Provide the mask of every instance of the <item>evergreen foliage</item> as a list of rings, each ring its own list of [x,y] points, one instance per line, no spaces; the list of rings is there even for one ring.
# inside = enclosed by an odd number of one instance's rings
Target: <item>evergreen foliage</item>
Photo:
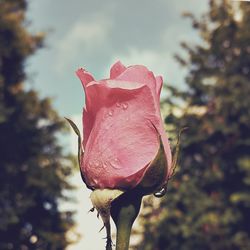
[[[58,207],[60,199],[67,199],[63,191],[72,188],[67,182],[67,178],[71,173],[72,163],[69,157],[64,154],[57,141],[59,133],[66,131],[65,126],[51,105],[50,98],[40,99],[35,90],[25,90],[24,82],[26,78],[25,69],[25,63],[27,58],[43,45],[43,35],[28,33],[25,13],[27,6],[27,0],[0,0],[0,166],[1,170],[0,179],[0,249],[13,249],[17,250],[38,249],[56,250],[63,249],[69,244],[66,235],[67,230],[73,225],[72,211],[61,212]]]

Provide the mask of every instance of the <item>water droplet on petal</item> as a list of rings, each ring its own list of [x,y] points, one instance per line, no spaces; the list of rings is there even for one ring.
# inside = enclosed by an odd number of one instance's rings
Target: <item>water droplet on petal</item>
[[[113,110],[109,110],[108,115],[111,116],[113,115]]]
[[[105,161],[102,165],[105,170],[108,166],[106,162]]]
[[[121,107],[121,103],[117,102],[116,105],[117,107]]]
[[[110,161],[110,166],[116,169],[119,169],[120,168],[119,161],[117,158],[114,159]]]
[[[96,184],[98,183],[98,181],[95,177],[91,179],[93,180],[92,181]]]
[[[127,103],[123,103],[122,105],[122,109],[125,110],[128,108],[128,104]]]

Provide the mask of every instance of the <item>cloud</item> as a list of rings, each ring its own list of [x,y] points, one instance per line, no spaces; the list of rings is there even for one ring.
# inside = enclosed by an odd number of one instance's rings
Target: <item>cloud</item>
[[[112,58],[112,64],[117,61],[119,60],[124,64],[128,66],[129,65],[142,64],[146,66],[156,74],[160,74],[162,75],[166,71],[167,65],[168,56],[166,54],[162,55],[156,51],[152,50],[144,49],[139,49],[135,47],[131,47],[126,53],[124,53],[117,55]]]
[[[67,68],[77,56],[78,53],[89,54],[97,50],[102,48],[104,43],[107,41],[110,32],[112,28],[112,24],[111,20],[107,17],[103,16],[96,16],[93,19],[86,21],[81,20],[74,23],[72,27],[64,36],[59,43],[57,48],[58,56],[57,70],[60,72]]]
[[[180,67],[178,63],[173,60],[172,53],[169,53],[167,49],[158,50],[140,49],[136,47],[131,47],[127,52],[115,55],[110,62],[109,67],[114,63],[119,60],[126,66],[138,64],[145,65],[149,70],[153,71],[155,75],[159,75],[163,76],[164,80],[168,82],[176,83],[181,84],[185,71]],[[107,76],[109,72],[109,68],[108,67],[103,75]]]

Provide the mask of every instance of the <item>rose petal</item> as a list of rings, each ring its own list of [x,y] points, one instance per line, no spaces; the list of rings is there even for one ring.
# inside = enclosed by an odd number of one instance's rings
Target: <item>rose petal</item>
[[[122,74],[117,77],[117,79],[135,82],[143,83],[147,85],[151,90],[155,103],[156,109],[158,113],[158,117],[161,117],[160,110],[160,94],[162,86],[163,80],[161,76],[159,76],[155,78],[153,73],[150,71],[144,66],[138,65],[134,65],[136,66],[131,66],[126,69]],[[159,129],[160,134],[163,142],[166,155],[167,155],[168,167],[170,170],[172,160],[171,155],[171,151],[168,139],[162,122],[160,122]]]
[[[144,66],[140,65],[136,65],[128,67],[122,74],[120,74],[117,78],[117,80],[122,80],[126,81],[137,82],[142,83],[148,86],[152,91],[153,96],[157,95],[156,94],[156,84],[154,74],[150,71]]]
[[[162,76],[158,76],[155,78],[156,82],[156,92],[159,98],[160,101],[161,88],[162,89],[163,84],[163,80]]]
[[[143,172],[157,153],[159,146],[158,136],[152,126],[152,123],[159,127],[159,118],[150,89],[145,85],[135,89],[115,88],[110,88],[103,84],[96,84],[87,87],[87,95],[90,95],[93,103],[87,105],[87,112],[83,118],[85,124],[91,120],[93,123],[88,127],[93,127],[86,141],[82,170],[90,186],[101,188],[110,188],[119,187],[121,188],[134,186],[139,182]],[[94,108],[93,114],[97,114],[93,122],[93,117],[89,116]]]
[[[88,83],[92,81],[94,81],[94,79],[92,75],[88,72],[82,68],[81,68],[77,70],[76,73],[79,78],[81,81],[84,88],[85,88]]]
[[[152,128],[152,122],[161,135],[167,160],[167,180],[171,167],[171,152],[167,136],[161,119],[159,102],[163,79],[159,76],[155,77],[153,73],[143,66],[136,65],[127,68],[119,62],[116,62],[110,70],[110,80],[103,80],[95,82],[91,74],[83,69],[78,69],[77,74],[81,81],[85,90],[86,98],[86,106],[83,111],[83,116],[84,136],[83,145],[85,149],[85,153],[82,161],[81,168],[89,185],[98,188],[131,188],[139,183],[150,163],[154,159],[159,147],[158,136],[155,132],[155,128]]]
[[[85,96],[86,96],[85,100],[86,106],[83,111],[83,125],[84,129],[83,148],[85,149],[86,144],[90,133],[93,127],[95,120],[96,115],[101,108],[102,110],[103,104],[103,103],[107,103],[108,96],[110,93],[109,89],[111,90],[112,88],[117,89],[122,89],[125,91],[130,90],[134,90],[139,89],[145,85],[138,83],[133,83],[121,81],[111,80],[106,80],[108,81],[103,81],[97,82],[93,81],[86,86],[85,91]]]
[[[111,67],[110,72],[110,79],[115,79],[117,77],[126,70],[126,67],[119,61],[118,61]]]
[[[106,83],[109,88],[119,88],[126,89],[130,90],[139,88],[145,85],[145,84],[137,82],[132,82],[116,80],[106,80]]]

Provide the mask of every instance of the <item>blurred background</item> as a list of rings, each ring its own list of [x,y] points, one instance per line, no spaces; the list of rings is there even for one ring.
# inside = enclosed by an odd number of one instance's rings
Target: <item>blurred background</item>
[[[81,127],[81,114],[84,103],[84,94],[81,84],[75,75],[75,70],[82,66],[92,73],[96,79],[108,78],[110,66],[119,59],[126,65],[144,64],[157,75],[163,75],[165,84],[162,96],[162,113],[171,142],[174,146],[179,129],[185,126],[190,127],[182,136],[180,160],[175,176],[170,182],[167,195],[162,199],[146,197],[140,216],[134,228],[131,249],[148,250],[250,250],[250,55],[250,2],[225,0],[189,0],[185,1],[165,0],[112,1],[62,0],[29,0],[0,0],[0,188],[0,249],[30,250],[93,250],[104,249],[104,232],[98,233],[102,223],[96,219],[96,214],[87,212],[91,207],[88,191],[81,180],[76,160],[77,148],[77,139],[65,122],[63,116],[69,117]]]

